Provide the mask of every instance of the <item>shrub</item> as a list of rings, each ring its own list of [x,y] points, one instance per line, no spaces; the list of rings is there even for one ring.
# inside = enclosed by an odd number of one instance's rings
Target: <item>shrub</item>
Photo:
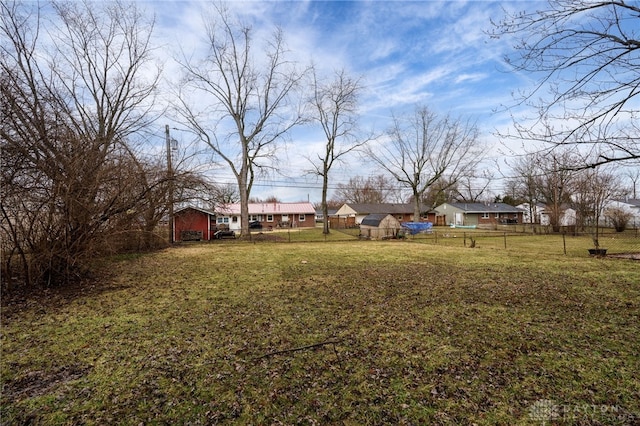
[[[620,208],[612,208],[605,211],[605,217],[610,220],[617,233],[618,232],[623,232],[628,224],[632,217],[631,213]]]

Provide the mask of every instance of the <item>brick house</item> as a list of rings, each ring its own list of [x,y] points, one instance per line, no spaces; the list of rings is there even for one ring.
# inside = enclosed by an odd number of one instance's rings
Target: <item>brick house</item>
[[[259,223],[264,230],[283,228],[315,227],[315,208],[310,202],[290,203],[270,203],[249,203],[248,207],[250,223]],[[220,206],[216,209],[216,226],[221,227],[227,227],[232,230],[237,231],[241,229],[241,222],[240,203],[233,203]]]

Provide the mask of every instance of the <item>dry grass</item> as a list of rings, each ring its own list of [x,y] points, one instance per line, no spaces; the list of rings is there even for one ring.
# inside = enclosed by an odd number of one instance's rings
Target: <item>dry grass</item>
[[[111,260],[104,265],[110,277],[79,293],[48,293],[46,297],[3,307],[1,378],[3,423],[12,424],[279,424],[540,424],[542,419],[564,424],[629,424],[640,420],[640,283],[640,263],[626,260],[532,256],[400,242],[353,242],[338,243],[276,244],[204,244],[166,250],[160,253]],[[553,400],[555,411],[543,411],[551,404],[542,400]]]

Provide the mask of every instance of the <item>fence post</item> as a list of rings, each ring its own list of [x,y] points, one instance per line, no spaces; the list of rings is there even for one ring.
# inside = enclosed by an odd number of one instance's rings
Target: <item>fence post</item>
[[[562,233],[563,241],[563,251],[565,256],[567,254],[566,247],[566,241],[565,237],[566,233],[564,232]]]
[[[463,237],[464,247],[466,247],[466,232],[463,232]]]
[[[506,251],[507,248],[507,234],[505,230],[504,235],[504,247]]]

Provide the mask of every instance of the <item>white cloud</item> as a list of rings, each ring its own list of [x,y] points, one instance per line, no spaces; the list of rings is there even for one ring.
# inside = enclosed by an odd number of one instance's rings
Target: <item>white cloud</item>
[[[457,84],[464,82],[475,82],[480,81],[484,79],[488,76],[486,73],[464,73],[457,75],[454,81]]]

